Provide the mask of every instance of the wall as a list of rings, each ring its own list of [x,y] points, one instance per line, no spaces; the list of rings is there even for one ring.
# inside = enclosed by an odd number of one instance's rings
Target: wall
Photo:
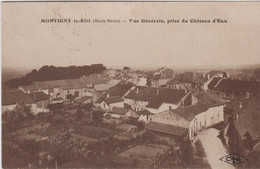
[[[16,104],[12,104],[14,105],[8,105],[2,106],[2,112],[5,113],[5,112],[13,110],[15,108]]]
[[[159,108],[158,111],[161,112],[167,110],[169,110],[170,109],[170,105],[172,110],[173,109],[175,109],[179,107],[179,105],[167,103],[163,103]]]
[[[103,101],[100,103],[100,107],[105,110],[109,109],[109,106],[105,103],[107,102]]]
[[[200,131],[217,124],[221,122],[224,122],[224,113],[223,109],[224,105],[219,105],[221,106],[218,106],[210,108],[206,111],[199,114],[195,116],[194,124],[195,130],[196,133],[200,132]]]
[[[149,104],[148,103],[147,101],[137,101],[130,99],[125,98],[124,100],[125,104],[126,104],[130,105],[132,109],[138,111],[142,111],[146,109],[145,107]]]
[[[124,108],[124,102],[122,101],[123,102],[118,102],[109,104],[109,106],[110,108],[115,107],[119,107]]]
[[[40,101],[37,101],[36,104],[37,108],[41,108],[46,109],[48,108],[49,100],[44,100]]]
[[[154,122],[160,123],[167,124],[171,125],[185,128],[189,128],[189,121],[188,121],[173,113],[163,112],[162,113],[156,114],[151,116],[151,121]]]

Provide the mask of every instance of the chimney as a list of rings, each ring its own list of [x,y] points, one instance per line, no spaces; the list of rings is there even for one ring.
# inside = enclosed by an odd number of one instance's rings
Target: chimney
[[[137,87],[136,93],[139,93],[139,87]]]
[[[156,95],[159,95],[159,88],[156,88]]]

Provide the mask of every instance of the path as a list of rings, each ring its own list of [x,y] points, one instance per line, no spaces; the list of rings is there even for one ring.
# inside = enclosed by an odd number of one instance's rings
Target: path
[[[204,149],[209,163],[212,169],[235,169],[235,167],[220,160],[220,158],[225,156],[229,154],[228,153],[221,140],[217,137],[219,134],[219,130],[218,130],[214,128],[211,128],[204,131],[197,135],[195,139],[197,140],[197,139],[201,140],[202,145]]]

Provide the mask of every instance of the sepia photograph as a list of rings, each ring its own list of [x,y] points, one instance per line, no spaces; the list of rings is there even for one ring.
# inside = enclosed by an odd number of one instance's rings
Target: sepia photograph
[[[10,169],[33,169],[106,168],[117,169],[126,168],[133,169],[137,168],[208,169],[253,169],[260,168],[260,17],[260,2],[104,2],[27,2],[1,2],[1,76],[2,103],[1,108],[1,154],[1,168]]]

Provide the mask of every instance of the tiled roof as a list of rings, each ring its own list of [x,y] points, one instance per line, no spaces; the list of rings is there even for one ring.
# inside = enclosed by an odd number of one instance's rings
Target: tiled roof
[[[109,96],[118,96],[123,97],[134,85],[133,83],[124,81],[119,82],[117,85],[116,85],[110,88],[107,92],[108,95],[109,93]]]
[[[139,115],[148,115],[153,114],[151,112],[147,110],[144,110],[142,111],[135,112]]]
[[[31,99],[30,95],[23,92],[19,90],[14,90],[16,91],[3,91],[2,94],[2,103],[3,107],[5,105],[12,105],[17,103],[20,104],[33,104],[34,102],[32,98]]]
[[[214,77],[210,82],[208,85],[209,90],[210,89],[213,89],[221,79],[220,77]]]
[[[108,113],[113,114],[124,115],[132,109],[117,107],[111,107],[113,108],[109,110]]]
[[[109,79],[108,75],[104,74],[93,74],[89,76],[83,76],[82,79],[86,82],[84,83],[89,84],[91,83],[95,85],[98,84],[104,84],[108,82],[109,80]]]
[[[207,93],[203,91],[199,92],[197,92],[192,95],[198,99],[198,103],[199,102],[203,104],[209,108],[217,106],[226,104],[229,101],[225,100],[224,100],[220,98],[212,96]]]
[[[138,89],[135,89],[136,90],[130,92],[125,98],[141,101],[148,101],[149,103],[147,106],[147,107],[152,108],[157,108],[163,103],[178,104],[181,99],[186,95],[185,90],[181,89],[160,88],[151,87],[138,87]],[[159,90],[159,94],[157,96],[157,90]]]
[[[198,103],[190,106],[189,106],[177,108],[178,109],[168,110],[171,111],[173,113],[174,113],[188,121],[191,121],[196,115],[201,113],[207,111],[208,109],[204,104]]]
[[[260,82],[252,81],[237,80],[227,79],[223,79],[215,88],[215,90],[224,92],[235,93],[233,94],[244,92],[248,92],[254,95],[259,96],[260,94]]]
[[[249,98],[251,99],[246,99],[241,101],[243,107],[235,111],[238,113],[238,119],[234,121],[234,123],[241,137],[244,137],[247,131],[255,141],[260,139],[260,110],[260,99],[258,98]]]
[[[164,133],[173,135],[178,136],[183,136],[184,134],[187,130],[188,129],[176,126],[165,124],[153,122],[149,122],[147,126],[146,125],[146,129],[150,130]]]
[[[86,85],[82,79],[66,79],[64,80],[54,80],[50,81],[34,82],[30,85],[24,86],[21,87],[23,88],[27,91],[29,90],[33,91],[43,89],[51,89],[55,88],[70,89],[85,88],[86,86]]]
[[[94,86],[94,88],[95,90],[100,92],[103,91],[107,91],[110,87],[110,85],[106,84],[98,84]]]
[[[108,104],[120,102],[123,102],[124,101],[121,97],[117,96],[113,97],[108,97],[104,98],[104,101]]]
[[[81,103],[92,98],[91,96],[83,96],[83,97],[75,99],[75,102],[80,103]]]
[[[30,96],[34,101],[38,101],[47,100],[49,99],[49,96],[43,92],[41,91],[37,92],[30,93]]]

